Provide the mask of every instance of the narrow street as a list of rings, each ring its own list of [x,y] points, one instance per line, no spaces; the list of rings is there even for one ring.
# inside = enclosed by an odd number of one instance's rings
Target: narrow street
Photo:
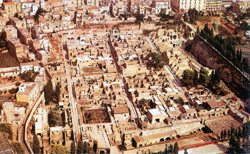
[[[114,61],[116,65],[117,71],[118,72],[119,72],[121,78],[124,79],[125,79],[121,70],[120,72],[118,68],[119,67],[115,58],[114,52],[115,52],[112,45],[111,41],[109,39],[109,48],[108,48]],[[128,108],[129,108],[131,112],[131,116],[136,119],[138,118],[137,113],[134,106],[132,102],[127,98],[127,102]],[[125,80],[123,80],[124,87],[125,89]]]
[[[28,154],[32,152],[31,150],[33,149],[29,149],[28,145],[26,145],[30,143],[26,143],[29,141],[26,141],[28,133],[27,135],[27,133],[25,129],[26,124],[28,130],[28,126],[31,118],[39,105],[42,101],[44,97],[44,93],[42,93],[37,99],[33,105],[32,107],[28,108],[28,110],[26,112],[25,117],[20,124],[18,128],[19,132],[18,130],[18,140],[23,148],[25,153]]]
[[[175,75],[172,71],[170,67],[168,65],[164,65],[164,68],[166,72],[170,75],[170,78],[166,78],[170,81],[171,81],[170,83],[172,82],[175,88],[177,89],[182,93],[184,93],[184,91],[181,85],[181,82],[180,81]],[[146,39],[149,43],[153,50],[154,50],[160,54],[161,56],[161,53],[160,52],[152,41],[151,38],[147,37]]]
[[[34,105],[32,107],[28,108],[28,110],[26,112],[25,117],[19,125],[18,128],[18,141],[19,141],[21,145],[24,150],[25,154],[29,154],[30,153],[27,146],[26,147],[25,140],[25,132],[26,134],[25,129],[25,123],[26,123],[29,116],[31,112],[35,105],[35,102]]]
[[[72,122],[73,126],[71,127],[73,127],[74,141],[77,142],[78,136],[80,136],[79,118],[79,116],[77,107],[77,103],[74,97],[73,98],[73,93],[71,77],[71,71],[70,66],[67,59],[66,58],[66,52],[67,51],[63,50],[63,45],[61,42],[61,48],[60,48],[63,54],[64,58],[65,70],[66,70],[67,78],[68,89],[69,99],[70,104],[72,112],[71,111],[72,115]]]

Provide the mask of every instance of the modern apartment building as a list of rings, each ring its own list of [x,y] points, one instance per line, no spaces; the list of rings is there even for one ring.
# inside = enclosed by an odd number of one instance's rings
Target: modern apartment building
[[[220,11],[222,8],[222,0],[206,0],[206,11]]]
[[[170,0],[153,0],[152,5],[153,9],[155,10],[155,14],[158,14],[162,11],[160,10],[165,10],[165,13],[168,14],[171,12],[171,4]]]
[[[172,8],[174,11],[181,12],[186,12],[190,9],[195,9],[199,11],[204,11],[206,8],[206,0],[172,0],[171,3]]]

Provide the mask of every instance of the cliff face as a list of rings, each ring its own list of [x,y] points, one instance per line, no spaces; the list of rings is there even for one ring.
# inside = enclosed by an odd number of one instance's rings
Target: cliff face
[[[219,55],[203,41],[199,38],[197,36],[194,40],[186,42],[185,46],[186,50],[192,54],[198,61],[200,63],[204,66],[208,67],[208,68],[217,70],[220,66],[222,69],[222,78],[225,83],[237,94],[242,98],[245,99],[249,97],[250,91],[250,82],[233,67]]]

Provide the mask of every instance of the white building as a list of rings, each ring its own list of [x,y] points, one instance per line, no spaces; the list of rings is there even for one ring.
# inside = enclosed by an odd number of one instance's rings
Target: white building
[[[148,115],[147,113],[148,118],[151,123],[155,123],[164,122],[164,119],[168,116],[161,111],[162,110],[156,109],[151,109],[149,110],[148,111]]]
[[[38,114],[34,115],[35,123],[35,131],[36,135],[40,134],[41,136],[43,133],[44,126],[45,128],[48,124],[48,118],[46,109],[40,108],[38,108],[37,113]]]
[[[85,0],[85,4],[88,6],[99,6],[99,0]]]
[[[35,15],[35,14],[37,11],[39,7],[40,6],[33,2],[23,2],[21,6],[22,13],[23,12],[31,15]]]
[[[220,0],[206,0],[206,11],[220,11],[222,8],[222,1]]]
[[[4,78],[4,77],[17,76],[20,74],[20,67],[18,66],[16,67],[10,67],[0,68],[0,76]]]
[[[155,12],[155,14],[159,14],[162,10],[165,11],[166,14],[170,14],[171,10],[172,10],[171,8],[171,4],[170,0],[153,0],[152,5],[153,8]]]
[[[21,73],[34,70],[34,72],[39,72],[41,68],[41,67],[38,63],[34,62],[31,62],[27,63],[22,63],[20,64],[21,68]]]
[[[26,83],[22,83],[19,87],[19,90],[16,95],[17,101],[21,102],[25,102],[29,103],[29,105],[33,104],[38,97],[40,92],[39,85],[37,83],[33,82],[24,82]]]
[[[172,9],[179,12],[186,12],[190,9],[196,9],[198,11],[204,11],[206,8],[206,0],[172,0],[171,3]]]

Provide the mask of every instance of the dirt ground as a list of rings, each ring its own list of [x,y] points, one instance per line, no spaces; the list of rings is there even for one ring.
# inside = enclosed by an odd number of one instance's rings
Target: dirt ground
[[[213,23],[217,23],[219,26],[221,23],[221,18],[224,18],[222,17],[200,17],[198,22],[197,20],[197,23],[196,28],[198,25],[200,29],[204,29],[203,28],[205,25],[206,24],[208,23],[210,28],[210,25],[211,27]]]
[[[90,110],[86,110],[82,112],[80,108],[78,109],[80,117],[81,125],[84,123],[84,118],[85,116],[85,120],[87,124],[105,123],[106,123],[110,122],[110,118],[108,114],[105,109],[98,109]]]
[[[234,36],[234,37],[238,35],[235,34],[236,26],[233,25],[225,20],[224,17],[220,16],[222,17],[200,17],[199,21],[197,21],[197,23],[196,28],[198,25],[200,29],[203,29],[204,25],[208,23],[209,28],[213,27],[213,24],[216,23],[218,24],[218,33],[222,34],[224,37],[224,35],[229,36]]]

